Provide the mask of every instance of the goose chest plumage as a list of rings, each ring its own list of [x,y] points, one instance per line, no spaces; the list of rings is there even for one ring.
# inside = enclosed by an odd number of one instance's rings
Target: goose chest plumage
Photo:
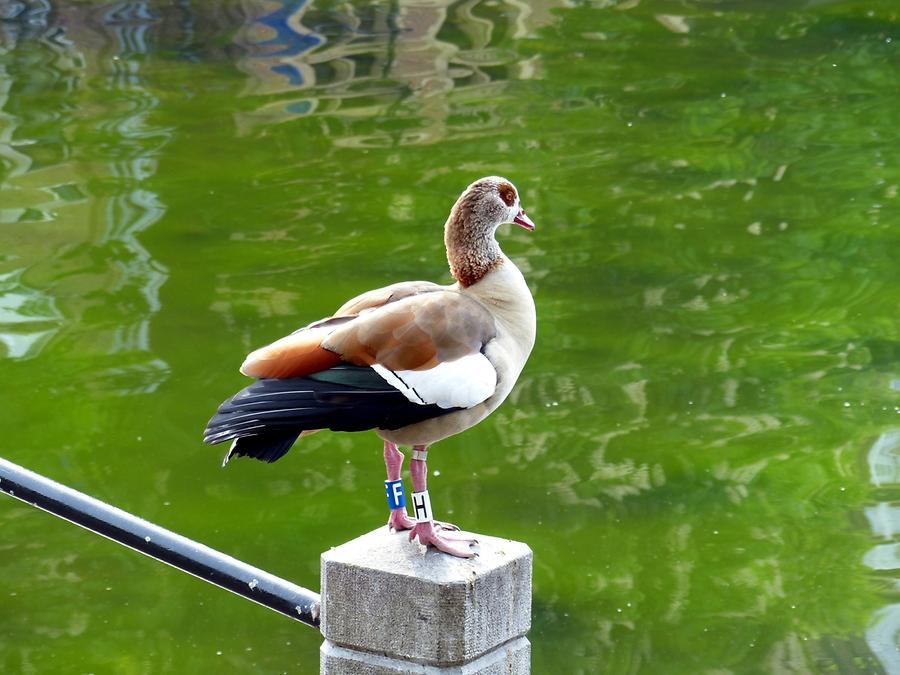
[[[285,454],[300,436],[319,430],[350,431],[374,430],[383,440],[391,529],[410,531],[409,538],[456,556],[472,557],[471,538],[453,525],[433,520],[427,486],[427,449],[431,444],[472,427],[496,409],[509,395],[532,350],[536,332],[535,304],[522,273],[500,248],[495,233],[502,223],[515,223],[530,231],[535,228],[520,204],[519,193],[508,179],[491,175],[473,182],[457,200],[446,222],[444,234],[448,260],[455,283],[447,286],[425,281],[401,282],[362,294],[348,301],[331,316],[313,323],[247,355],[240,371],[259,379],[224,402],[205,428],[205,443],[232,442],[223,462],[244,455],[272,463]],[[412,517],[408,514],[400,472],[404,458],[398,446],[411,446]]]

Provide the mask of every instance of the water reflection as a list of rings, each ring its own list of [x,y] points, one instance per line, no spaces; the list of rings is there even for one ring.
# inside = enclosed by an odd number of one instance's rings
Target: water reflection
[[[36,289],[25,286],[21,279],[24,268],[0,275],[0,342],[5,346],[8,357],[21,359],[35,356],[58,329],[62,316],[52,296]]]
[[[440,0],[432,2],[358,3],[322,8],[307,2],[244,2],[250,14],[255,16],[238,37],[249,53],[239,64],[251,76],[245,94],[265,99],[252,110],[237,114],[238,125],[244,132],[314,114],[325,118],[331,140],[339,146],[380,147],[437,142],[451,134],[464,137],[500,127],[506,120],[496,112],[497,98],[512,81],[539,77],[541,69],[539,56],[524,57],[509,49],[510,39],[534,36],[538,28],[552,22],[552,9],[568,4],[561,0],[532,3]],[[353,130],[362,119],[379,120],[374,129],[366,123],[366,131]],[[462,116],[456,105],[466,102],[467,112]]]
[[[50,0],[11,0],[0,5],[0,47],[11,50],[20,39],[45,35],[49,24],[48,20],[52,7]]]
[[[894,592],[898,589],[896,579],[900,565],[900,506],[889,501],[879,501],[865,508],[865,515],[874,536],[886,541],[872,547],[864,556],[863,563],[874,572],[885,576]],[[866,632],[866,639],[870,648],[887,672],[900,672],[900,604],[891,603],[876,611]],[[867,456],[872,486],[883,489],[893,488],[892,495],[900,483],[900,429],[892,429],[881,434],[870,448]]]
[[[149,338],[151,318],[160,310],[159,291],[169,273],[140,242],[140,234],[160,220],[167,210],[155,192],[146,186],[157,171],[157,156],[172,134],[149,119],[160,100],[144,83],[142,60],[149,51],[148,34],[156,20],[149,2],[116,2],[89,9],[59,6],[54,25],[48,2],[13,3],[7,7],[8,18],[2,22],[4,44],[12,51],[0,60],[0,157],[4,161],[3,207],[0,211],[0,248],[16,253],[16,258],[0,263],[0,337],[8,358],[34,357],[56,337],[57,349],[85,348],[94,355],[94,386],[121,394],[153,391],[166,376],[168,366],[153,353]],[[80,99],[106,108],[106,113],[83,116],[71,109],[70,101]],[[72,138],[86,133],[97,139],[98,156],[88,156]],[[92,92],[99,83],[108,94],[104,102],[97,102]],[[46,105],[37,110],[27,104],[34,97],[46,98]],[[26,98],[21,104],[7,95],[13,88]]]

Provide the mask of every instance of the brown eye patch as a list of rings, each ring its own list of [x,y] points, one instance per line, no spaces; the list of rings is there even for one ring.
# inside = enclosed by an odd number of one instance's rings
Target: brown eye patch
[[[507,206],[511,206],[515,203],[516,195],[515,189],[510,183],[503,182],[498,185],[498,192],[500,197]]]

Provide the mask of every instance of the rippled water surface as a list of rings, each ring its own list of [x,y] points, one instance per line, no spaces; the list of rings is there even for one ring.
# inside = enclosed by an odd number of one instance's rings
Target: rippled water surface
[[[318,554],[384,521],[381,444],[373,434],[318,434],[271,467],[246,460],[219,469],[220,449],[202,446],[199,433],[216,405],[244,382],[236,369],[246,352],[336,309],[356,292],[404,279],[448,280],[440,228],[458,191],[477,176],[502,173],[517,183],[538,231],[502,230],[504,250],[520,264],[536,297],[540,329],[535,352],[509,402],[479,427],[434,447],[430,487],[438,513],[473,530],[527,541],[535,551],[533,662],[534,673],[900,673],[900,161],[900,7],[892,0],[502,2],[495,0],[370,3],[0,0],[0,455],[302,584],[318,588]],[[0,671],[31,673],[318,672],[319,634],[6,498],[0,500]]]

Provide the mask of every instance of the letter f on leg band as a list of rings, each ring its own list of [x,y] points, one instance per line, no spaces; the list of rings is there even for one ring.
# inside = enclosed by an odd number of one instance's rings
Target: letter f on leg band
[[[401,479],[396,480],[384,480],[388,506],[390,510],[401,508],[405,508],[406,504],[406,500],[404,487]]]

